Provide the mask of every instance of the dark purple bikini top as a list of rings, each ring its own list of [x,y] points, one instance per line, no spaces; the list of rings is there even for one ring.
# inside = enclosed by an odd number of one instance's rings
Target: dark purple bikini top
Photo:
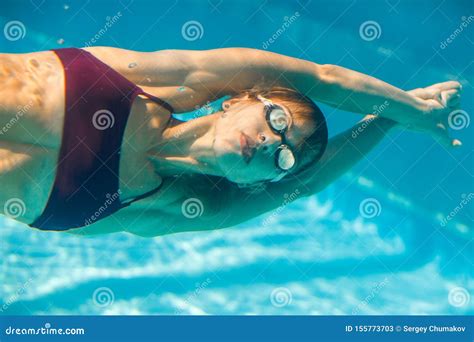
[[[74,48],[53,50],[62,62],[65,73],[65,84],[66,94],[63,133],[54,184],[44,211],[30,226],[44,230],[60,231],[87,226],[114,213],[136,201],[156,193],[161,186],[124,203],[120,200],[119,175],[120,152],[125,129],[133,101],[139,94],[143,94],[173,113],[173,108],[166,102],[149,94],[85,50]]]

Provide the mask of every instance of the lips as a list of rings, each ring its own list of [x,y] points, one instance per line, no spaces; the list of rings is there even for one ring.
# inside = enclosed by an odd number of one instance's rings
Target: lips
[[[250,162],[254,155],[256,151],[256,145],[254,140],[249,136],[242,132],[240,136],[240,143],[242,155],[244,159],[244,160],[247,164],[250,163]]]

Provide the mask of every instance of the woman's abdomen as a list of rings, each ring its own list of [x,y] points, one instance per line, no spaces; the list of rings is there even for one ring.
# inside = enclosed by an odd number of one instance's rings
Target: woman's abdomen
[[[52,147],[60,144],[64,114],[64,100],[65,96],[64,83],[64,74],[62,64],[52,51],[26,54],[0,54],[0,113],[0,140],[6,140]]]
[[[65,92],[64,85],[64,74],[62,64],[53,52],[39,52],[28,54],[0,54],[0,123],[0,190],[0,205],[4,214],[22,222],[29,223],[41,213],[45,205],[53,184],[62,136]]]

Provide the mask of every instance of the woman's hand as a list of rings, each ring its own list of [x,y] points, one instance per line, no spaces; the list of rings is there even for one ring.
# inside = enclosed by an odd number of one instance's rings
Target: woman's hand
[[[461,141],[451,138],[448,131],[449,126],[448,121],[449,114],[458,109],[460,105],[462,87],[460,83],[455,81],[450,81],[432,85],[428,87],[415,89],[407,92],[425,101],[428,109],[424,115],[413,117],[413,120],[407,120],[401,124],[409,129],[427,133],[431,135],[438,141],[447,147],[457,147],[462,145]]]

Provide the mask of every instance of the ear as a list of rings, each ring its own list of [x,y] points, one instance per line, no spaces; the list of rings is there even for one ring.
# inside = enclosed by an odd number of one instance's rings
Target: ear
[[[225,100],[222,104],[222,110],[225,111],[229,110],[231,106],[231,101],[233,100]]]

